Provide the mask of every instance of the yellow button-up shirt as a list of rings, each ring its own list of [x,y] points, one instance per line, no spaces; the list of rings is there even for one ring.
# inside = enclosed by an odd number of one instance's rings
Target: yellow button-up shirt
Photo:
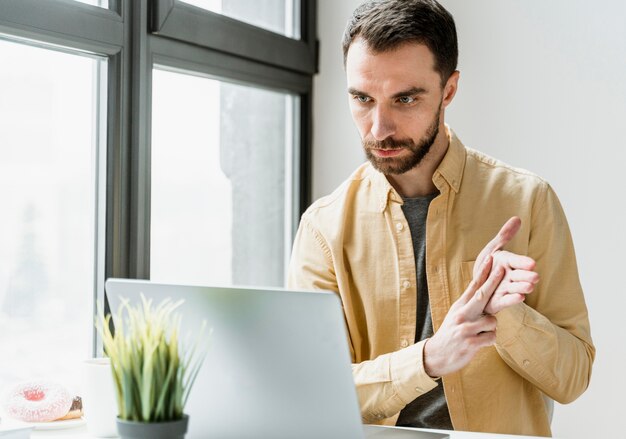
[[[587,311],[578,275],[573,244],[564,213],[555,193],[545,181],[529,172],[513,168],[466,147],[449,131],[450,145],[432,180],[441,193],[430,204],[426,226],[426,270],[433,327],[436,332],[453,302],[457,300],[471,280],[474,261],[485,244],[493,238],[507,219],[519,215],[523,227],[504,249],[536,259],[540,282],[524,302],[497,313],[496,345],[480,351],[466,367],[442,378],[451,419],[455,430],[550,436],[549,398],[565,404],[577,398],[588,387],[595,351],[591,338]],[[353,364],[353,373],[364,422],[395,424],[399,413],[413,399],[435,387],[436,383],[423,370],[423,341],[415,344],[417,294],[415,261],[409,227],[401,209],[402,199],[381,173],[365,163],[332,194],[315,202],[303,215],[294,244],[288,279],[289,287],[295,289],[335,291],[342,300]]]

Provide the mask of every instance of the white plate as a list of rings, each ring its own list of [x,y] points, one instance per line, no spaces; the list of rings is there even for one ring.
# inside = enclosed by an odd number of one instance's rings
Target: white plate
[[[50,430],[65,429],[76,428],[85,425],[86,421],[82,418],[71,419],[58,421],[45,422],[29,423],[29,425],[33,426],[35,430]]]

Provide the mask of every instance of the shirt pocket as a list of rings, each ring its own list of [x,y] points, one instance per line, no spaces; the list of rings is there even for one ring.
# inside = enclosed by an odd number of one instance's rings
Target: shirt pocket
[[[465,290],[471,281],[473,277],[473,270],[476,260],[470,261],[461,262],[461,274],[463,286],[463,290]]]

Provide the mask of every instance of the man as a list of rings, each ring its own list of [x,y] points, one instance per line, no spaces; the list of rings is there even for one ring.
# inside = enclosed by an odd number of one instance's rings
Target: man
[[[466,148],[444,122],[446,108],[454,98],[458,84],[456,30],[452,16],[434,0],[393,0],[367,2],[355,11],[345,30],[343,45],[350,106],[369,163],[361,166],[332,194],[317,201],[304,214],[295,240],[288,282],[290,288],[330,290],[338,293],[342,301],[353,361],[353,372],[364,422],[421,427],[550,436],[551,400],[569,403],[588,387],[594,356],[587,311],[577,271],[572,240],[562,208],[552,189],[543,179]]]

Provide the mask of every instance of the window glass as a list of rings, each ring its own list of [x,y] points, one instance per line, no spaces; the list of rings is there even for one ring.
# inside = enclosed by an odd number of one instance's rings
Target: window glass
[[[74,0],[83,3],[101,7],[106,8],[110,7],[109,6],[109,1],[107,0]]]
[[[34,377],[49,377],[75,386],[80,361],[92,355],[95,246],[95,149],[99,74],[103,69],[105,61],[0,40],[0,81],[2,88],[0,103],[0,204],[2,211],[0,218],[0,350],[3,360],[0,369],[0,391],[13,382]]]
[[[214,12],[226,15],[241,21],[296,39],[300,39],[300,19],[299,0],[181,0],[187,3]]]
[[[293,132],[295,97],[287,94],[157,69],[153,73],[151,179],[151,279],[156,281],[214,285],[239,285],[280,286],[284,285],[285,265],[291,240],[293,204],[292,199],[292,152],[295,148]]]

